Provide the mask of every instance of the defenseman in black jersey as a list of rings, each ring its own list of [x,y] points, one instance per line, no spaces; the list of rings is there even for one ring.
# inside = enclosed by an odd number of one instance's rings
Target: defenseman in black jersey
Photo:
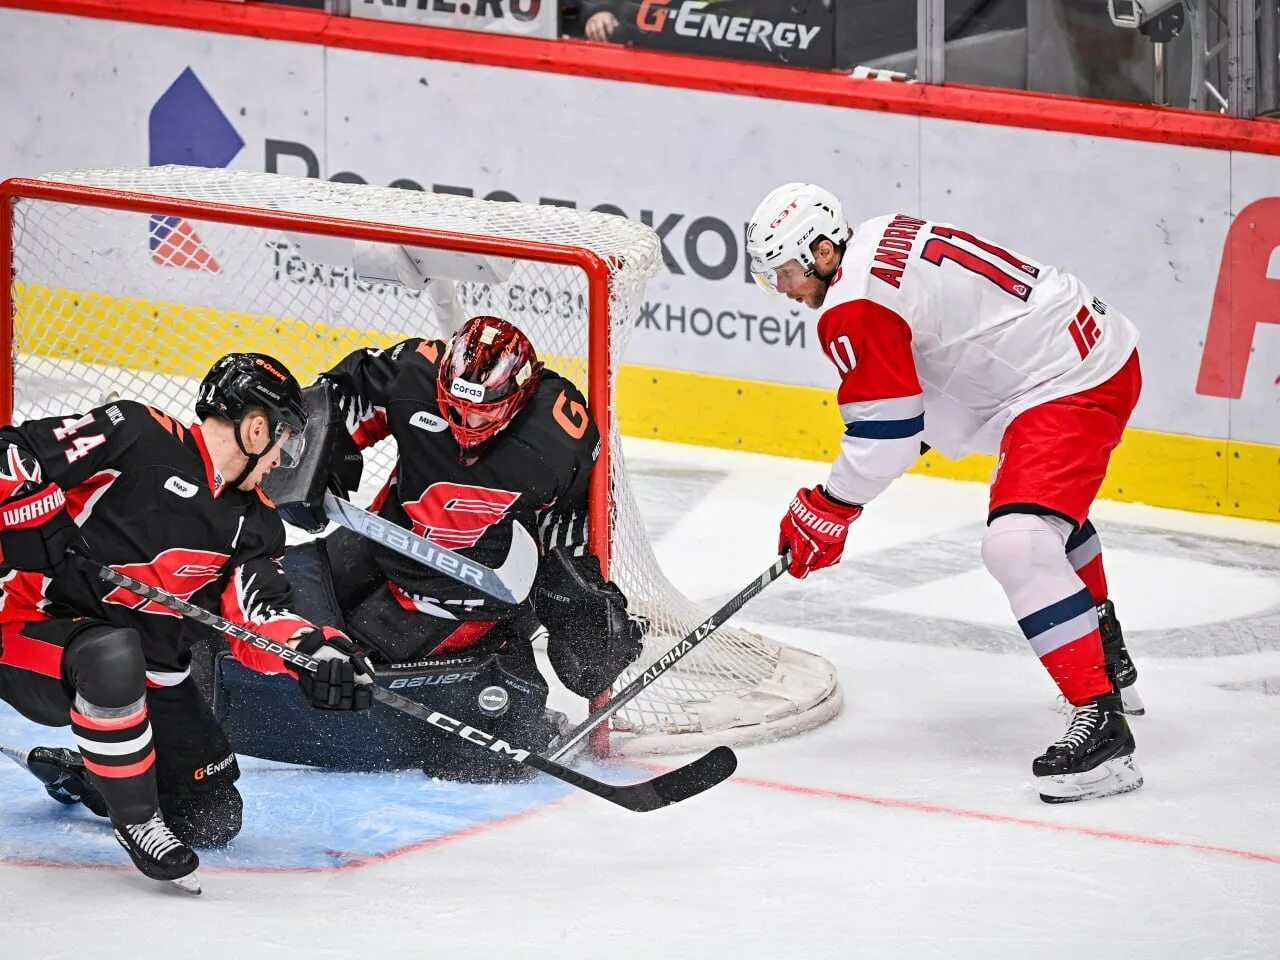
[[[197,856],[189,847],[225,844],[239,832],[242,812],[236,758],[189,673],[191,645],[209,629],[103,580],[69,554],[70,550],[194,602],[320,659],[322,671],[297,678],[307,698],[317,708],[356,709],[371,704],[370,671],[362,656],[342,632],[316,625],[293,612],[289,585],[277,561],[284,548],[284,526],[258,485],[276,465],[296,458],[303,439],[305,410],[298,383],[277,360],[259,354],[230,354],[217,362],[202,383],[196,410],[201,422],[189,427],[144,404],[119,399],[74,417],[38,419],[0,431],[0,696],[31,720],[54,727],[70,724],[81,753],[37,746],[25,759],[57,800],[83,803],[112,820],[117,837],[143,874],[193,889]],[[233,654],[256,671],[286,672],[280,659],[230,639]]]
[[[303,468],[273,475],[270,488],[284,516],[314,530],[325,525],[315,507],[327,479],[362,461],[358,452],[389,436],[397,441],[399,462],[372,508],[378,515],[488,566],[498,566],[510,546],[513,522],[538,535],[544,552],[530,601],[507,605],[345,530],[286,552],[285,564],[306,614],[342,626],[380,664],[379,683],[514,742],[540,747],[558,732],[545,711],[547,688],[534,663],[530,639],[541,623],[548,631],[548,656],[561,682],[584,698],[601,694],[639,653],[645,621],[628,615],[626,601],[586,549],[587,493],[601,441],[584,399],[572,382],[544,368],[527,336],[506,320],[483,315],[467,322],[449,342],[410,338],[390,348],[354,351],[306,391],[316,424],[331,419],[336,429],[311,436]],[[220,661],[217,701],[229,704],[225,724],[238,752],[275,759],[358,768],[422,766],[432,775],[473,779],[506,779],[513,771],[481,751],[459,750],[379,705],[361,717],[306,715],[270,689],[270,679],[250,674],[224,656]],[[338,481],[343,490],[358,486],[358,474]]]

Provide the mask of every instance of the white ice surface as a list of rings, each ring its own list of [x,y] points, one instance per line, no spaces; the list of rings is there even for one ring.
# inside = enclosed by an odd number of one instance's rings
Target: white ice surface
[[[742,611],[746,622],[830,658],[839,668],[848,706],[833,723],[802,737],[740,751],[740,775],[704,796],[656,814],[634,815],[582,794],[456,833],[411,852],[354,869],[269,872],[205,870],[203,898],[169,893],[125,870],[0,865],[0,959],[219,958],[634,958],[673,960],[808,958],[1229,960],[1280,956],[1280,526],[1103,503],[1095,511],[1118,609],[1138,665],[1149,716],[1133,720],[1146,786],[1120,798],[1050,807],[1035,799],[1029,761],[1062,730],[1051,684],[1015,630],[998,591],[980,570],[978,547],[986,494],[981,486],[909,477],[892,489],[853,527],[845,564],[804,581],[780,580]],[[695,598],[721,601],[769,565],[778,517],[794,488],[824,476],[821,464],[646,443],[628,444],[644,511],[669,574]],[[291,790],[324,792],[328,774],[303,776]],[[0,810],[0,834],[23,826],[21,812]],[[384,831],[396,831],[395,811],[372,808]],[[676,474],[683,499],[672,503],[663,476]],[[621,764],[606,772],[619,779],[644,772]],[[11,788],[25,775],[15,768],[0,773]],[[247,825],[261,843],[273,824]]]

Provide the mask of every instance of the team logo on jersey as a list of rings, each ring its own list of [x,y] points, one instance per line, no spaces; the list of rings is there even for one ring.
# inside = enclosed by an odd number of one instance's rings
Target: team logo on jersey
[[[198,487],[195,485],[183,480],[177,476],[171,476],[165,482],[163,486],[165,490],[169,491],[185,499],[193,497],[198,491]]]
[[[443,432],[449,426],[445,420],[424,410],[413,414],[409,421],[410,425],[434,433]]]
[[[193,595],[219,578],[230,555],[223,553],[182,548],[171,548],[160,553],[150,562],[109,565],[113,570],[159,588],[185,601],[190,601]],[[104,602],[117,604],[141,612],[176,617],[180,615],[159,603],[142,597],[123,587],[117,587],[104,597]]]
[[[414,525],[414,532],[440,546],[455,550],[474,546],[488,529],[503,518],[520,496],[518,492],[447,482],[440,482],[430,485],[417,501],[403,503],[404,508]]]

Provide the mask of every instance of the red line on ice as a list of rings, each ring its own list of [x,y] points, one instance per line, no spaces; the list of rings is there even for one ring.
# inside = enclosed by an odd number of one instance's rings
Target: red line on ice
[[[1280,864],[1280,855],[1240,849],[1195,841],[1128,833],[1069,824],[1063,824],[1031,818],[951,807],[926,802],[882,797],[845,791],[792,784],[735,775],[729,783],[800,795],[853,802],[888,808],[943,815],[1000,824],[1023,826],[1044,830],[1149,846],[1183,849],[1228,856],[1258,862]],[[630,765],[664,771],[672,768],[628,759]]]
[[[1280,864],[1280,854],[1271,854],[1187,840],[1128,833],[1002,814],[956,808],[920,801],[905,800],[735,776],[728,782],[800,795],[826,798],[872,805],[995,823],[1030,827],[1045,830],[1150,846],[1184,849],[1229,856],[1253,861]]]

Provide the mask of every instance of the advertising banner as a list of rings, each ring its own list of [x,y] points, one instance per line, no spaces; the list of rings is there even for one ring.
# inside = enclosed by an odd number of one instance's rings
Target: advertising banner
[[[647,222],[661,238],[665,269],[649,284],[627,361],[651,368],[794,388],[833,388],[836,378],[815,339],[817,314],[756,288],[747,275],[743,237],[749,212],[770,188],[793,179],[823,183],[841,197],[851,222],[896,211],[948,221],[1070,271],[1139,324],[1145,389],[1132,426],[1167,433],[1278,445],[1280,436],[1280,157],[997,126],[374,53],[12,11],[0,9],[0,84],[23,95],[0,99],[0,121],[11,134],[0,145],[0,176],[33,175],[55,169],[178,161],[601,210]]]
[[[432,26],[549,38],[557,37],[558,30],[558,0],[350,0],[350,15],[354,17],[397,21]]]
[[[834,0],[621,0],[617,2],[588,4],[588,13],[597,8],[613,12],[620,22],[608,39],[645,48],[829,69],[834,65]]]

